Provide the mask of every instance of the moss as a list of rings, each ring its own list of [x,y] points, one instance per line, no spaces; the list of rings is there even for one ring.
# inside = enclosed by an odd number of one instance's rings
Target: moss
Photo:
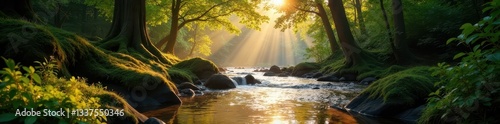
[[[213,74],[219,73],[218,67],[212,62],[208,60],[201,58],[194,58],[190,59],[179,62],[171,67],[175,70],[169,71],[170,76],[174,79],[174,76],[181,76],[182,78],[193,79],[207,79]],[[186,75],[190,75],[189,77]]]
[[[168,63],[164,63],[168,65],[173,65],[181,61],[178,57],[172,54],[163,53],[163,56],[170,62]]]
[[[374,69],[364,73],[359,74],[357,78],[357,80],[361,80],[368,77],[374,77],[378,79],[382,78],[397,72],[407,69],[407,67],[405,67],[397,65],[393,65],[389,67],[384,69]]]
[[[177,84],[179,84],[185,82],[192,82],[198,79],[198,77],[190,71],[185,69],[180,69],[176,67],[171,67],[173,68],[169,68],[168,73],[170,77],[170,80]]]
[[[178,59],[169,55],[172,63],[161,63],[147,59],[139,54],[129,51],[132,54],[127,54],[112,52],[96,47],[85,39],[73,33],[56,28],[35,24],[21,20],[5,19],[0,19],[0,44],[0,53],[3,53],[2,56],[19,60],[24,64],[30,64],[34,61],[42,61],[50,56],[55,56],[59,64],[59,68],[63,70],[69,70],[67,74],[84,77],[88,78],[90,83],[102,82],[105,83],[111,83],[127,87],[142,86],[144,82],[165,83],[174,94],[178,93],[175,85],[168,80],[168,74],[167,70],[168,64],[176,63]]]
[[[428,94],[436,90],[433,83],[436,79],[430,75],[430,67],[424,66],[418,66],[401,71],[387,76],[374,82],[374,83],[365,89],[362,93],[370,94],[370,98],[383,98],[385,102],[394,102],[406,104],[411,105],[415,104],[416,102],[420,102],[426,98],[427,98]]]

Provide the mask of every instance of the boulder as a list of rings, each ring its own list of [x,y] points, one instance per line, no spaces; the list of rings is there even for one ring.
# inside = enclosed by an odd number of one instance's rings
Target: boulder
[[[289,75],[289,73],[288,72],[284,72],[277,75],[279,77],[288,77]]]
[[[356,113],[376,117],[385,117],[394,118],[407,121],[414,121],[419,117],[418,115],[428,99],[428,94],[435,91],[437,89],[434,85],[436,78],[429,75],[430,71],[429,70],[430,67],[423,66],[421,67],[415,67],[392,74],[376,81],[368,87],[359,95],[354,98],[345,108],[351,112],[349,113]]]
[[[180,84],[177,86],[177,90],[178,89],[180,90],[185,89],[200,90],[200,88],[199,88],[192,83],[188,82],[184,82]]]
[[[374,78],[375,77],[366,77],[368,78],[364,78],[364,79],[360,81],[360,84],[366,85],[370,84],[378,79]]]
[[[204,85],[206,87],[212,89],[227,89],[236,88],[236,85],[237,83],[228,77],[228,76],[220,74],[214,74],[208,79]]]
[[[274,65],[270,67],[269,71],[272,72],[277,73],[281,73],[282,72],[280,68],[278,66]]]
[[[264,73],[264,76],[276,76],[276,73],[272,72],[268,72]]]
[[[323,81],[338,82],[339,80],[339,78],[332,74],[328,75],[325,75],[318,78],[317,81]]]
[[[247,84],[253,85],[256,84],[261,84],[261,82],[253,77],[253,76],[249,74],[245,76],[245,77]]]
[[[190,89],[183,89],[178,92],[180,92],[180,96],[192,97],[196,94],[194,90]]]
[[[324,75],[320,72],[310,72],[308,73],[307,73],[301,76],[301,77],[306,78],[318,78]]]
[[[318,78],[324,75],[322,74],[324,73],[319,72],[314,73],[312,74],[312,78]]]
[[[409,109],[413,107],[405,104],[394,102],[384,102],[384,99],[379,97],[377,98],[371,98],[370,99],[369,94],[361,94],[357,96],[346,105],[346,109],[350,112],[352,112],[370,116],[377,117],[389,117],[396,116],[397,114]]]
[[[338,80],[342,82],[349,81],[356,81],[356,79],[357,75],[355,74],[343,74],[341,78]]]
[[[294,68],[291,75],[294,76],[301,76],[305,74],[313,71],[316,70],[320,69],[320,67],[317,63],[307,62],[303,62],[305,63],[300,63],[294,67]]]
[[[172,66],[172,68],[176,68],[189,71],[193,74],[200,79],[208,79],[211,75],[219,73],[219,69],[215,64],[208,60],[200,58],[193,58],[188,60],[182,61]]]

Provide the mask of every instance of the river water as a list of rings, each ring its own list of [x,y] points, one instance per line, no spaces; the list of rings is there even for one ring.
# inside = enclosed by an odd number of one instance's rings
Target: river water
[[[314,124],[319,123],[357,123],[355,119],[350,115],[335,109],[329,107],[333,105],[343,105],[348,103],[350,99],[354,98],[365,86],[352,83],[326,82],[316,81],[315,79],[311,79],[292,77],[271,77],[263,76],[263,72],[253,72],[254,69],[241,69],[229,68],[225,74],[231,77],[239,76],[243,77],[251,73],[255,78],[261,80],[263,84],[251,85],[238,85],[237,88],[226,90],[205,90],[203,95],[191,97],[181,97],[183,102],[182,105],[172,106],[142,113],[149,117],[156,117],[167,123],[178,124],[192,124],[211,123],[224,124],[247,123],[271,123],[275,124],[298,123]]]

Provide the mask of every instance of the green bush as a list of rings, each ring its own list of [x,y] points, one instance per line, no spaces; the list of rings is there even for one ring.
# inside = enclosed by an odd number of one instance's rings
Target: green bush
[[[434,84],[441,88],[429,95],[428,105],[419,121],[422,123],[499,123],[499,114],[495,111],[499,111],[500,99],[500,78],[498,72],[500,72],[500,46],[499,42],[500,33],[498,33],[500,26],[500,0],[494,0],[486,5],[488,6],[482,11],[490,14],[474,25],[467,23],[461,26],[462,32],[457,38],[452,38],[448,40],[448,44],[454,42],[465,45],[470,48],[470,51],[456,54],[454,59],[461,58],[461,62],[454,66],[444,63],[439,63],[435,69],[433,75],[439,76],[440,80]]]
[[[83,78],[79,78],[71,77],[69,80],[61,78],[57,78],[55,71],[55,62],[54,60],[43,62],[36,62],[41,65],[36,67],[30,66],[28,67],[17,64],[11,59],[4,59],[7,67],[0,71],[0,101],[3,101],[0,105],[0,122],[17,123],[32,123],[36,122],[43,123],[102,123],[107,122],[107,117],[103,115],[79,116],[68,115],[70,111],[78,109],[101,109],[112,108],[113,103],[125,103],[123,99],[116,97],[111,98],[112,100],[106,99],[103,101],[97,96],[113,96],[113,93],[108,92],[97,86],[88,86]],[[43,110],[52,110],[56,111],[62,108],[66,113],[67,117],[33,116],[21,117],[23,116],[16,116],[17,110],[22,111],[26,108],[26,110],[33,110],[42,112],[41,115],[44,114]],[[115,109],[122,108],[120,109],[124,116],[131,116],[130,112],[123,111],[123,104],[122,107],[116,107]],[[23,71],[20,71],[21,67]]]

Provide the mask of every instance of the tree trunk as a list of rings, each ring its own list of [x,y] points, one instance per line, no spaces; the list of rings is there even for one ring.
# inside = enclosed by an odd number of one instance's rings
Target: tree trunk
[[[383,0],[379,0],[380,5],[382,13],[383,13],[384,20],[388,36],[389,40],[389,43],[391,47],[392,52],[394,52],[396,48],[395,47],[393,43],[391,42],[395,41],[393,39],[392,32],[390,26],[390,25],[386,11],[384,5]],[[396,57],[395,54],[394,57]]]
[[[328,5],[330,9],[334,22],[342,49],[344,55],[346,59],[345,62],[345,67],[348,68],[355,66],[358,66],[363,64],[362,60],[361,55],[363,51],[354,40],[354,38],[351,32],[348,21],[346,16],[345,11],[342,0],[328,0]]]
[[[360,28],[361,34],[362,35],[367,35],[366,27],[365,27],[364,23],[364,19],[362,13],[362,5],[361,0],[355,0],[355,5],[358,24]]]
[[[321,19],[327,35],[328,39],[329,39],[330,47],[332,54],[335,53],[336,50],[340,48],[339,47],[332,28],[328,17],[326,12],[322,4],[323,3],[316,3],[317,9],[318,7],[319,12],[318,14]]]
[[[138,53],[146,58],[155,60],[162,63],[169,63],[166,59],[162,54],[151,42],[146,31],[145,10],[146,5],[145,0],[115,0],[114,16],[113,17],[112,26],[108,34],[104,40],[100,42],[99,47],[112,51],[120,52],[125,53]]]
[[[35,16],[34,11],[33,13],[32,6],[30,0],[3,0],[1,4],[0,5],[0,12],[1,12],[6,15],[13,18],[22,18],[32,22],[34,22],[38,21]]]
[[[198,27],[196,24],[194,30],[193,42],[192,46],[190,50],[190,52],[188,56],[188,57],[192,57],[195,47],[196,49],[197,42],[197,38],[196,40],[197,36]]]
[[[172,0],[172,4],[171,9],[172,10],[171,25],[170,31],[167,37],[163,38],[159,43],[159,47],[161,47],[166,41],[166,45],[163,51],[164,52],[172,54],[174,54],[174,48],[176,43],[177,35],[178,37],[179,25],[179,15],[181,7],[181,0]]]
[[[401,64],[407,64],[411,63],[415,59],[414,55],[410,52],[406,39],[405,27],[403,9],[402,1],[400,0],[392,0],[393,17],[393,21],[395,29],[394,39],[393,44],[394,48],[393,53],[395,56],[396,61]]]

